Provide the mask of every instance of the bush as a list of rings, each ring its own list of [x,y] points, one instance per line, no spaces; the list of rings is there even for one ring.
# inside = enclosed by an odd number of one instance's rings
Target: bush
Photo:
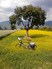
[[[52,28],[48,27],[42,27],[44,28],[40,28],[40,30],[43,30],[52,31]]]

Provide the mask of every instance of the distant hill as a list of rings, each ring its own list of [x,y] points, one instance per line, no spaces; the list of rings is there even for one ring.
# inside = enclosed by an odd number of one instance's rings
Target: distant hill
[[[10,24],[10,22],[8,21],[3,21],[5,22],[0,22],[0,28],[1,26],[4,30],[6,26],[7,29],[11,29]],[[19,26],[16,24],[17,29],[23,28],[23,27],[22,23],[21,26]]]
[[[51,27],[52,27],[52,21],[46,21],[45,24],[46,26]]]
[[[0,26],[4,29],[6,27],[8,29],[10,29],[10,25],[9,21],[3,21],[5,22],[0,22]]]
[[[10,24],[10,22],[8,21],[3,21],[5,22],[0,22],[0,26],[4,29],[6,26],[7,29],[11,29]],[[45,24],[45,26],[52,27],[52,21],[46,21]],[[16,24],[17,29],[23,28],[23,25],[22,24],[19,26]],[[24,22],[25,25],[27,22]]]

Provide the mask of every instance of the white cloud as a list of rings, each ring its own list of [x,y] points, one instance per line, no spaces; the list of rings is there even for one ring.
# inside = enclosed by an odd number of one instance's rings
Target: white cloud
[[[3,0],[0,5],[1,7],[6,8],[11,6],[11,0]]]
[[[35,6],[39,6],[46,10],[47,12],[47,19],[45,20],[49,21],[47,20],[52,20],[52,0],[0,0],[0,21],[3,21],[8,20],[10,15],[14,12],[14,8],[17,6],[22,6],[32,4]]]
[[[27,2],[29,1],[23,0],[3,0],[0,5],[1,7],[6,8],[10,8],[8,7],[13,8],[17,6],[22,6],[30,4]]]
[[[20,6],[29,5],[28,1],[24,0],[0,0],[0,21],[3,21],[8,19],[10,14],[12,14],[14,12],[14,8],[17,6]],[[9,14],[9,15],[8,16],[8,14]],[[4,16],[4,17],[3,18],[3,16]]]
[[[47,17],[46,21],[49,21],[50,20],[51,22],[52,18],[52,9],[51,7],[47,13]]]

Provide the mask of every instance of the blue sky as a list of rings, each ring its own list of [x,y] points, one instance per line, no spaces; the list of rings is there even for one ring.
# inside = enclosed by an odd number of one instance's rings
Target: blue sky
[[[18,6],[19,8],[19,6],[23,7],[21,6],[32,4],[34,6],[38,6],[43,8],[44,10],[45,8],[46,13],[46,17],[47,17],[46,21],[52,20],[52,0],[0,0],[0,22],[9,20],[9,16],[13,14],[14,12],[15,7]]]

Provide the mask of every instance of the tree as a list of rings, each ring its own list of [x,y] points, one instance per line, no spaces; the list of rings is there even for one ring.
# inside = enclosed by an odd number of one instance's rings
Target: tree
[[[0,25],[0,30],[3,30],[1,26]]]
[[[11,29],[13,30],[16,29],[16,25],[15,27],[16,21],[16,16],[15,15],[12,15],[8,18],[10,18]]]
[[[7,30],[6,26],[4,29]]]
[[[17,7],[15,8],[15,12],[14,12],[16,16],[17,20],[17,24],[20,25],[22,23],[26,31],[26,36],[28,36],[28,30],[32,28],[33,28],[34,25],[38,27],[40,26],[38,25],[44,25],[45,23],[45,19],[46,19],[45,15],[45,11],[43,10],[39,7],[35,7],[31,5],[26,5],[28,6],[21,7]],[[25,21],[26,19],[27,23],[25,26],[25,22],[24,24],[23,19]]]

